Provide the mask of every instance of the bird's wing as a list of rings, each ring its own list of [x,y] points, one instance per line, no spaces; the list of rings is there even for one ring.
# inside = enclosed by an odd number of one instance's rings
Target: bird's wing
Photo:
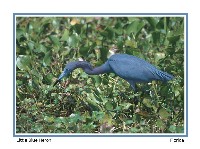
[[[156,75],[155,74],[154,69],[156,69],[156,68],[147,62],[143,60],[136,57],[124,54],[113,55],[109,60],[109,64],[112,69],[117,75],[126,80],[131,84],[131,86],[137,82],[148,82],[154,79],[158,79],[160,78]],[[135,83],[130,83],[130,81],[133,82]]]

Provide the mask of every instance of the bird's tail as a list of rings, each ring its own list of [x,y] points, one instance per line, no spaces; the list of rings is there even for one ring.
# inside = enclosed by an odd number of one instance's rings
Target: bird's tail
[[[160,80],[165,81],[165,82],[173,79],[174,77],[174,76],[165,72],[161,71],[158,71],[156,72],[157,74],[160,78]]]

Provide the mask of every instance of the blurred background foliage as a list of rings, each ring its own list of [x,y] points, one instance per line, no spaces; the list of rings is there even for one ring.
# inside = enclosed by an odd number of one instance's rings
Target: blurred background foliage
[[[16,17],[16,129],[17,133],[103,133],[107,132],[114,133],[184,133],[184,17]],[[88,75],[81,69],[76,69],[68,79],[63,79],[61,83],[55,87],[51,86],[68,62],[77,60],[81,58],[88,61],[94,66],[98,66],[104,63],[113,51],[112,48],[117,53],[125,53],[137,56],[146,60],[158,68],[175,76],[174,80],[167,83],[155,82],[137,84],[138,92],[134,92],[131,88],[128,83],[114,74],[93,75]]]

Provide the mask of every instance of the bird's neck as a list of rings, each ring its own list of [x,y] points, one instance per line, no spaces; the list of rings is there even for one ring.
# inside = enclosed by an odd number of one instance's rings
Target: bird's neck
[[[76,68],[74,69],[78,68],[82,68],[87,74],[92,75],[96,75],[106,73],[112,72],[111,71],[110,67],[107,61],[105,64],[104,64],[100,66],[93,69],[92,65],[88,62],[86,61],[77,61]]]

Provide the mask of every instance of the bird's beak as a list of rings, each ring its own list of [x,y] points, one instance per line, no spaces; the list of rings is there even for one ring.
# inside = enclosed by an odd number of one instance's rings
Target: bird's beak
[[[61,81],[57,79],[53,85],[53,87],[59,82]]]

